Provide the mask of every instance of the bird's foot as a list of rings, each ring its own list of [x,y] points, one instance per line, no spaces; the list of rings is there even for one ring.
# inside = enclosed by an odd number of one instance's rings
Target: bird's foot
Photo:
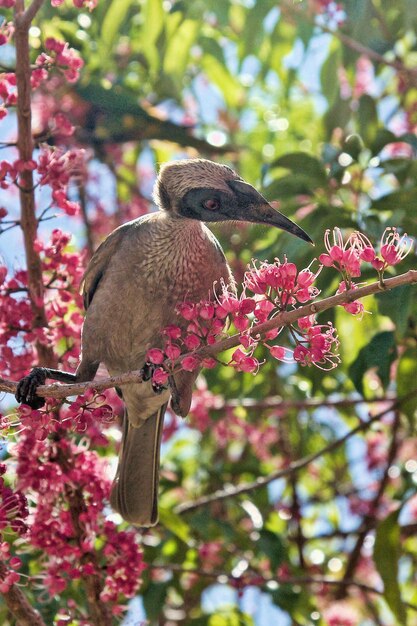
[[[45,383],[47,376],[46,369],[39,367],[34,367],[30,373],[18,382],[15,397],[17,401],[28,405],[33,409],[40,409],[45,403],[45,399],[37,395],[36,391],[39,386]]]
[[[142,378],[144,382],[151,381],[152,387],[155,394],[159,395],[164,391],[168,389],[167,385],[160,384],[153,380],[153,375],[155,371],[161,367],[159,366],[147,361],[141,370]]]

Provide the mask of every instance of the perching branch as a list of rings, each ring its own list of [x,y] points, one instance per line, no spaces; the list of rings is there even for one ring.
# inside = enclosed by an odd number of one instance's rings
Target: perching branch
[[[182,503],[175,508],[176,514],[192,511],[203,506],[243,494],[265,486],[273,481],[281,478],[290,476],[304,468],[320,457],[331,452],[339,447],[352,437],[358,433],[366,430],[374,423],[393,410],[400,408],[402,404],[417,396],[417,388],[404,397],[392,402],[391,406],[375,415],[366,421],[362,421],[354,428],[338,439],[335,440],[317,452],[309,455],[290,464],[283,469],[280,469],[266,476],[261,476],[251,482],[247,482],[234,486],[229,486],[206,496],[187,502]]]
[[[417,283],[417,270],[409,270],[408,272],[386,280],[382,284],[375,282],[357,289],[344,292],[303,306],[291,311],[283,312],[263,323],[254,325],[249,332],[254,337],[261,337],[269,331],[276,328],[293,324],[300,318],[319,313],[337,306],[352,302],[370,295],[395,288],[403,285]],[[141,369],[101,380],[82,383],[68,384],[55,384],[38,386],[37,393],[40,397],[59,398],[82,394],[89,390],[100,392],[112,387],[143,382]],[[204,358],[210,356],[212,357],[224,351],[240,345],[240,338],[239,333],[221,340],[209,346],[205,346],[192,353],[193,356]],[[14,394],[16,389],[16,382],[0,379],[0,391]],[[170,365],[181,367],[181,359],[186,355],[184,355]]]

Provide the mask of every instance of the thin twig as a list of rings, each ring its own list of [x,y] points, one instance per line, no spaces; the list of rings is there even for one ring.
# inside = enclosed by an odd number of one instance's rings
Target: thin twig
[[[155,563],[148,565],[148,569],[155,570],[170,571],[182,574],[193,574],[198,576],[211,578],[222,581],[230,581],[235,584],[240,583],[243,585],[254,585],[263,586],[269,583],[275,583],[281,586],[286,585],[295,585],[346,586],[352,586],[367,593],[375,594],[380,596],[384,595],[383,590],[377,589],[359,581],[352,579],[346,581],[325,576],[321,577],[317,576],[306,576],[272,577],[264,576],[254,571],[245,573],[239,577],[234,576],[230,573],[219,570],[208,570],[184,567],[178,564],[170,563],[159,565]],[[407,607],[413,610],[417,611],[417,606],[411,603],[403,602]]]
[[[360,398],[341,398],[332,400],[324,398],[311,398],[303,400],[285,400],[280,396],[270,396],[262,399],[248,398],[237,398],[229,399],[219,398],[219,402],[212,407],[210,407],[210,411],[224,411],[225,409],[241,407],[254,410],[265,409],[276,409],[283,413],[288,410],[312,410],[325,407],[332,408],[347,408],[361,404],[375,404],[394,401],[397,397],[391,394],[386,396],[369,398],[370,399]]]
[[[40,9],[44,2],[44,0],[33,0],[32,2],[23,14],[21,19],[24,24],[26,25],[30,25],[30,24]]]
[[[353,436],[362,431],[366,430],[374,423],[378,421],[389,412],[401,406],[401,405],[417,395],[417,388],[404,397],[392,402],[391,406],[375,415],[366,421],[363,421],[354,428],[338,439],[335,440],[320,450],[290,464],[286,467],[278,470],[266,476],[259,477],[253,481],[242,483],[236,486],[232,485],[200,498],[179,504],[174,510],[178,514],[192,511],[212,503],[235,497],[242,494],[247,493],[265,486],[275,480],[290,476],[311,464],[315,460],[333,451],[342,445]]]
[[[32,607],[28,600],[18,586],[12,584],[7,592],[3,592],[2,596],[9,610],[16,619],[19,626],[46,626],[46,625],[38,611]],[[0,561],[0,580],[4,580],[8,572],[6,565]]]
[[[392,68],[408,75],[414,84],[417,82],[417,69],[406,67],[402,61],[398,60],[390,60],[368,47],[359,42],[342,32],[331,28],[322,23],[317,23],[314,17],[300,7],[287,1],[282,0],[281,6],[285,11],[294,16],[295,15],[303,19],[326,33],[330,34],[341,41],[342,44],[358,53],[367,57],[375,62]]]
[[[393,463],[396,457],[398,449],[398,432],[400,424],[400,415],[397,409],[392,430],[392,437],[387,457],[385,468],[376,493],[374,498],[370,503],[369,512],[363,517],[363,525],[348,559],[343,578],[345,581],[353,578],[356,569],[359,563],[364,542],[370,530],[375,526],[376,520],[376,515],[386,488],[389,482],[389,470]],[[346,592],[346,587],[339,589],[335,599],[343,599]]]

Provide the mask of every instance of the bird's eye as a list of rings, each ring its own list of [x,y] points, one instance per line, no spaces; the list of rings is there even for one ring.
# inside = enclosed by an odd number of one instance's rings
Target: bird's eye
[[[214,198],[212,198],[205,200],[203,203],[203,207],[209,210],[215,210],[219,209],[220,205],[219,200]]]

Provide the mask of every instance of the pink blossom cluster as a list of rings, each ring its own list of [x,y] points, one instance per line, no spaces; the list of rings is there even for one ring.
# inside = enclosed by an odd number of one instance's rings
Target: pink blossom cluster
[[[335,228],[332,233],[326,229],[325,238],[325,245],[327,253],[321,254],[319,259],[323,266],[336,268],[342,275],[349,289],[351,285],[351,278],[361,277],[361,269],[362,263],[369,263],[381,276],[388,267],[397,265],[408,255],[412,248],[413,242],[406,234],[400,235],[395,227],[387,227],[381,238],[379,248],[379,255],[370,241],[363,233],[355,231],[344,241],[343,236],[339,228]]]
[[[323,613],[324,619],[327,626],[358,626],[360,622],[360,618],[356,609],[347,602],[335,602],[326,608]]]
[[[72,580],[94,575],[102,582],[102,600],[111,603],[113,612],[117,614],[122,610],[121,599],[133,597],[140,586],[140,575],[144,567],[142,556],[134,531],[118,532],[114,524],[106,520],[103,514],[103,503],[108,500],[110,487],[107,462],[99,457],[96,452],[88,450],[82,440],[78,443],[65,438],[63,430],[58,430],[54,438],[38,440],[34,431],[24,430],[14,451],[17,457],[17,474],[19,488],[28,493],[38,493],[37,503],[28,523],[28,534],[31,545],[41,550],[44,557],[42,561],[42,572],[37,576],[51,596],[62,593]],[[77,510],[77,521],[75,525],[72,511]],[[97,549],[97,541],[101,547]]]
[[[381,431],[373,431],[366,436],[366,448],[367,446],[366,455],[367,465],[369,470],[377,469],[385,466],[387,459],[389,441],[385,432]]]
[[[17,570],[21,569],[22,563],[20,558],[16,556],[11,556],[10,551],[10,545],[6,542],[2,542],[0,545],[0,560],[7,564],[7,568],[4,576],[0,578],[0,593],[5,593],[9,592],[12,586],[20,581],[21,577]]]
[[[34,70],[36,77],[31,79],[36,81],[31,87],[39,86],[40,82],[46,79],[48,75],[41,71],[56,67],[60,69],[68,82],[72,83],[78,80],[80,71],[84,65],[84,62],[75,49],[71,48],[67,42],[61,41],[49,36],[45,41],[45,47],[51,54],[41,53],[37,58],[35,63],[38,68]]]
[[[40,151],[37,164],[37,171],[39,175],[39,184],[42,186],[48,185],[51,189],[53,199],[57,206],[63,210],[68,215],[72,216],[78,214],[79,210],[79,203],[68,201],[67,194],[67,187],[71,178],[78,177],[84,177],[85,171],[85,152],[81,149],[65,149],[43,145]]]
[[[70,403],[67,409],[63,411],[62,416],[63,421],[68,420],[70,429],[71,427],[80,433],[86,432],[93,428],[98,424],[106,425],[114,421],[114,414],[112,406],[109,404],[108,399],[105,393],[97,394],[92,390],[89,390],[82,395],[77,397],[75,401]]]
[[[33,313],[27,297],[28,287],[27,270],[17,270],[9,279],[6,266],[0,264],[0,368],[4,374],[16,378],[23,376],[36,360],[35,343],[39,341],[52,347],[60,346],[61,359],[64,365],[77,361],[79,354],[80,335],[83,318],[81,313],[82,299],[78,292],[78,287],[83,271],[80,255],[66,250],[71,237],[58,229],[52,231],[50,242],[44,243],[36,241],[35,247],[41,258],[44,279],[45,307],[49,328],[38,328],[33,326]]]
[[[175,371],[172,363],[180,359],[180,369],[192,372],[200,367],[213,368],[216,364],[216,360],[212,358],[200,358],[189,353],[194,351],[203,346],[212,345],[216,341],[223,329],[225,316],[216,303],[208,300],[197,303],[189,302],[184,302],[179,305],[177,310],[181,325],[171,325],[162,330],[165,339],[163,348],[151,348],[147,353],[147,360],[154,365],[163,367],[157,367],[154,371],[152,377],[154,384],[165,385],[171,372]],[[185,351],[185,356],[181,356]]]
[[[203,433],[209,429],[216,441],[217,446],[224,450],[232,441],[247,442],[256,457],[265,461],[270,461],[276,458],[276,451],[275,447],[280,437],[275,423],[266,421],[251,423],[238,414],[233,407],[227,406],[223,398],[212,393],[208,388],[204,380],[199,380],[197,387],[194,391],[191,407],[188,418],[191,426]],[[213,411],[219,411],[220,408],[225,416],[218,420],[213,417]]]
[[[198,352],[202,347],[213,344],[220,336],[227,322],[232,322],[240,335],[240,345],[235,349],[229,362],[236,370],[256,374],[261,364],[254,353],[259,344],[265,345],[272,357],[285,362],[294,361],[304,366],[314,365],[322,369],[332,369],[340,362],[337,353],[339,343],[336,331],[332,324],[318,324],[314,315],[304,316],[289,326],[290,342],[294,346],[285,346],[271,342],[279,335],[283,327],[273,327],[260,335],[254,329],[284,311],[292,310],[316,298],[320,293],[314,283],[323,266],[338,269],[342,277],[337,293],[358,289],[352,279],[360,277],[363,263],[367,263],[376,269],[381,280],[386,269],[399,263],[411,250],[412,242],[405,234],[401,236],[395,228],[387,228],[382,236],[378,254],[366,236],[359,232],[352,233],[345,241],[339,228],[335,228],[333,232],[325,231],[325,252],[318,257],[321,265],[315,273],[308,268],[299,271],[294,263],[277,259],[272,263],[253,264],[245,274],[240,297],[224,285],[214,301],[203,301],[198,303],[184,302],[178,307],[179,325],[164,329],[165,347],[152,348],[147,354],[148,361],[157,366],[153,374],[154,383],[164,385],[177,366],[189,372],[202,367],[214,367],[216,362],[214,358],[201,358]],[[364,312],[363,304],[357,301],[342,304],[350,314],[359,315]]]
[[[220,336],[227,321],[233,322],[240,335],[240,346],[233,352],[229,365],[242,372],[256,373],[261,365],[253,353],[260,343],[265,344],[274,358],[285,361],[291,358],[303,365],[315,365],[319,367],[334,367],[338,361],[334,351],[338,344],[334,328],[330,325],[317,325],[313,315],[299,320],[297,326],[291,326],[291,336],[296,345],[294,350],[276,345],[270,345],[268,341],[275,339],[282,329],[274,328],[265,333],[263,338],[251,335],[251,329],[254,324],[266,322],[280,312],[315,298],[319,292],[314,283],[320,269],[315,274],[308,268],[300,271],[285,259],[283,263],[277,260],[273,264],[265,262],[258,267],[255,263],[245,274],[242,294],[238,296],[224,285],[216,301],[203,301],[197,304],[184,301],[178,308],[178,314],[186,323],[164,329],[166,339],[164,348],[154,348],[148,351],[147,357],[150,362],[158,366],[153,375],[154,383],[165,384],[176,365],[187,371],[192,371],[200,367],[215,367],[215,359],[200,358],[195,352],[205,345],[212,345]]]
[[[267,422],[253,424],[240,416],[232,410],[228,409],[226,417],[211,423],[211,427],[217,444],[220,448],[224,448],[234,441],[246,442],[252,450],[254,455],[262,461],[269,461],[273,460],[276,466],[276,445],[279,439],[279,434],[276,426]]]
[[[98,0],[71,0],[73,1],[73,5],[77,8],[86,8],[91,11],[97,6],[98,2]],[[65,1],[66,0],[51,0],[51,6],[54,7],[58,7],[62,5]]]
[[[3,477],[6,472],[7,467],[4,463],[0,463],[0,538],[2,532],[8,527],[20,535],[26,533],[26,519],[28,515],[27,501],[21,490],[14,490],[7,486]]]
[[[3,189],[8,189],[9,187],[17,182],[20,174],[25,171],[32,171],[36,169],[37,165],[34,160],[25,161],[18,159],[13,162],[11,162],[4,160],[0,161],[0,187]]]
[[[14,73],[9,72],[5,72],[0,74],[0,97],[1,101],[0,108],[0,120],[4,118],[7,114],[7,108],[11,107],[16,105],[17,98],[16,89],[16,77]],[[0,41],[7,36],[4,33],[4,28],[3,24],[0,28]]]
[[[340,284],[337,293],[358,289],[357,285],[351,279],[361,277],[363,263],[370,264],[372,268],[376,270],[381,280],[385,271],[401,262],[411,251],[414,242],[406,234],[400,235],[395,227],[387,227],[382,235],[378,253],[368,238],[362,233],[355,231],[345,240],[339,228],[335,228],[332,232],[328,229],[325,234],[325,241],[326,253],[320,255],[319,260],[323,266],[335,268],[341,275],[343,279]],[[343,306],[348,312],[355,315],[362,314],[364,310],[363,303],[355,301],[346,303]]]
[[[49,186],[52,191],[52,197],[56,205],[64,211],[69,216],[77,215],[79,211],[79,204],[68,199],[67,190],[70,179],[76,177],[85,177],[85,152],[81,149],[73,149],[65,150],[61,148],[42,145],[37,160],[32,159],[28,161],[17,159],[12,162],[4,160],[0,161],[0,188],[7,189],[13,185],[18,184],[20,175],[26,171],[37,171],[40,186]]]

